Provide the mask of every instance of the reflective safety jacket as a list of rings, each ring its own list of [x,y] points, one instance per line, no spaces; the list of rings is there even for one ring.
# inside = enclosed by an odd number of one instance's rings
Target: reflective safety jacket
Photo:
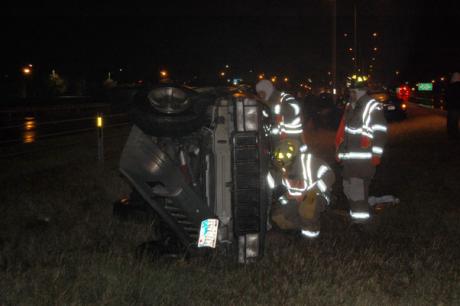
[[[301,152],[295,160],[289,171],[284,173],[277,177],[272,176],[269,172],[267,176],[267,181],[270,188],[273,189],[280,184],[284,186],[287,190],[286,194],[279,199],[282,204],[287,204],[290,199],[300,203],[302,200],[309,191],[314,190],[326,199],[329,204],[329,196],[330,188],[335,180],[335,176],[331,168],[322,159],[314,157],[311,153]]]
[[[382,157],[387,136],[387,122],[384,116],[381,103],[365,95],[356,102],[354,109],[350,103],[347,104],[338,130],[336,136],[336,145],[337,159],[345,164],[345,170],[344,176],[353,176],[360,177],[373,176],[375,169],[371,162],[373,157]]]
[[[303,120],[300,103],[291,95],[283,92],[274,91],[272,95],[270,96],[269,101],[272,119],[271,126],[266,127],[266,132],[271,135],[274,145],[280,140],[288,138],[298,140],[300,144],[305,144]],[[268,116],[268,113],[263,115]]]

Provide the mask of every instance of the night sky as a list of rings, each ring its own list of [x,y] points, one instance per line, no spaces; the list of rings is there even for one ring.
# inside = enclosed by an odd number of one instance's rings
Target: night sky
[[[244,2],[224,1],[210,5],[182,4],[172,1],[164,3],[152,2],[144,5],[126,4],[122,7],[115,8],[109,3],[87,5],[71,2],[65,6],[46,5],[2,7],[2,38],[3,42],[2,73],[7,73],[29,62],[46,70],[52,67],[64,73],[96,76],[122,68],[125,74],[133,78],[149,77],[153,72],[165,66],[175,75],[203,75],[216,73],[229,63],[235,72],[249,71],[284,74],[299,80],[307,76],[321,77],[331,69],[331,0],[316,1],[299,1],[290,5],[283,1],[248,1]],[[386,77],[393,75],[395,70],[401,70],[401,76],[411,81],[430,79],[458,69],[460,63],[459,6],[453,1],[415,1],[378,0],[374,1],[356,1],[358,10],[358,38],[360,54],[364,61],[371,57],[371,46],[378,45],[379,49],[375,63],[375,71]],[[337,40],[338,74],[346,74],[353,68],[347,48],[352,47],[353,17],[353,1],[337,1]],[[378,40],[372,41],[370,37],[373,32],[379,32]]]

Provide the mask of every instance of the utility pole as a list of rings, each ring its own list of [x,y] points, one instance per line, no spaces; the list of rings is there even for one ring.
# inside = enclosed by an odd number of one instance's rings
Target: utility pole
[[[357,23],[357,5],[355,0],[354,2],[354,52],[355,62],[354,60],[355,65],[354,69],[356,74],[357,67],[359,67],[358,48],[358,42]]]
[[[337,56],[336,52],[337,38],[337,5],[336,0],[333,0],[333,9],[332,7],[333,12],[332,16],[333,20],[332,25],[332,95],[334,104],[336,103],[337,99],[337,88],[336,84],[337,78]]]

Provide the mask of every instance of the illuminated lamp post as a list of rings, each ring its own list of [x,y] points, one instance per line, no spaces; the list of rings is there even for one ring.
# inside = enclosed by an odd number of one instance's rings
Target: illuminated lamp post
[[[22,80],[22,85],[21,92],[20,96],[23,98],[27,98],[27,90],[28,80],[32,75],[33,70],[32,72],[33,65],[31,64],[28,65],[21,68],[21,72],[24,77]]]

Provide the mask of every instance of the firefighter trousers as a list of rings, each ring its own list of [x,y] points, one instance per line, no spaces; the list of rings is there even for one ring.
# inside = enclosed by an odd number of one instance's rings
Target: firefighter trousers
[[[277,203],[271,208],[271,219],[281,230],[310,230],[319,231],[320,225],[320,215],[325,209],[327,205],[327,202],[325,198],[321,196],[317,196],[312,199],[311,198],[304,201],[296,201],[292,200],[284,205]]]
[[[343,183],[343,191],[346,196],[349,203],[350,209],[350,214],[369,214],[369,206],[368,199],[369,187],[371,180],[370,178],[347,177],[346,179],[344,176]]]

